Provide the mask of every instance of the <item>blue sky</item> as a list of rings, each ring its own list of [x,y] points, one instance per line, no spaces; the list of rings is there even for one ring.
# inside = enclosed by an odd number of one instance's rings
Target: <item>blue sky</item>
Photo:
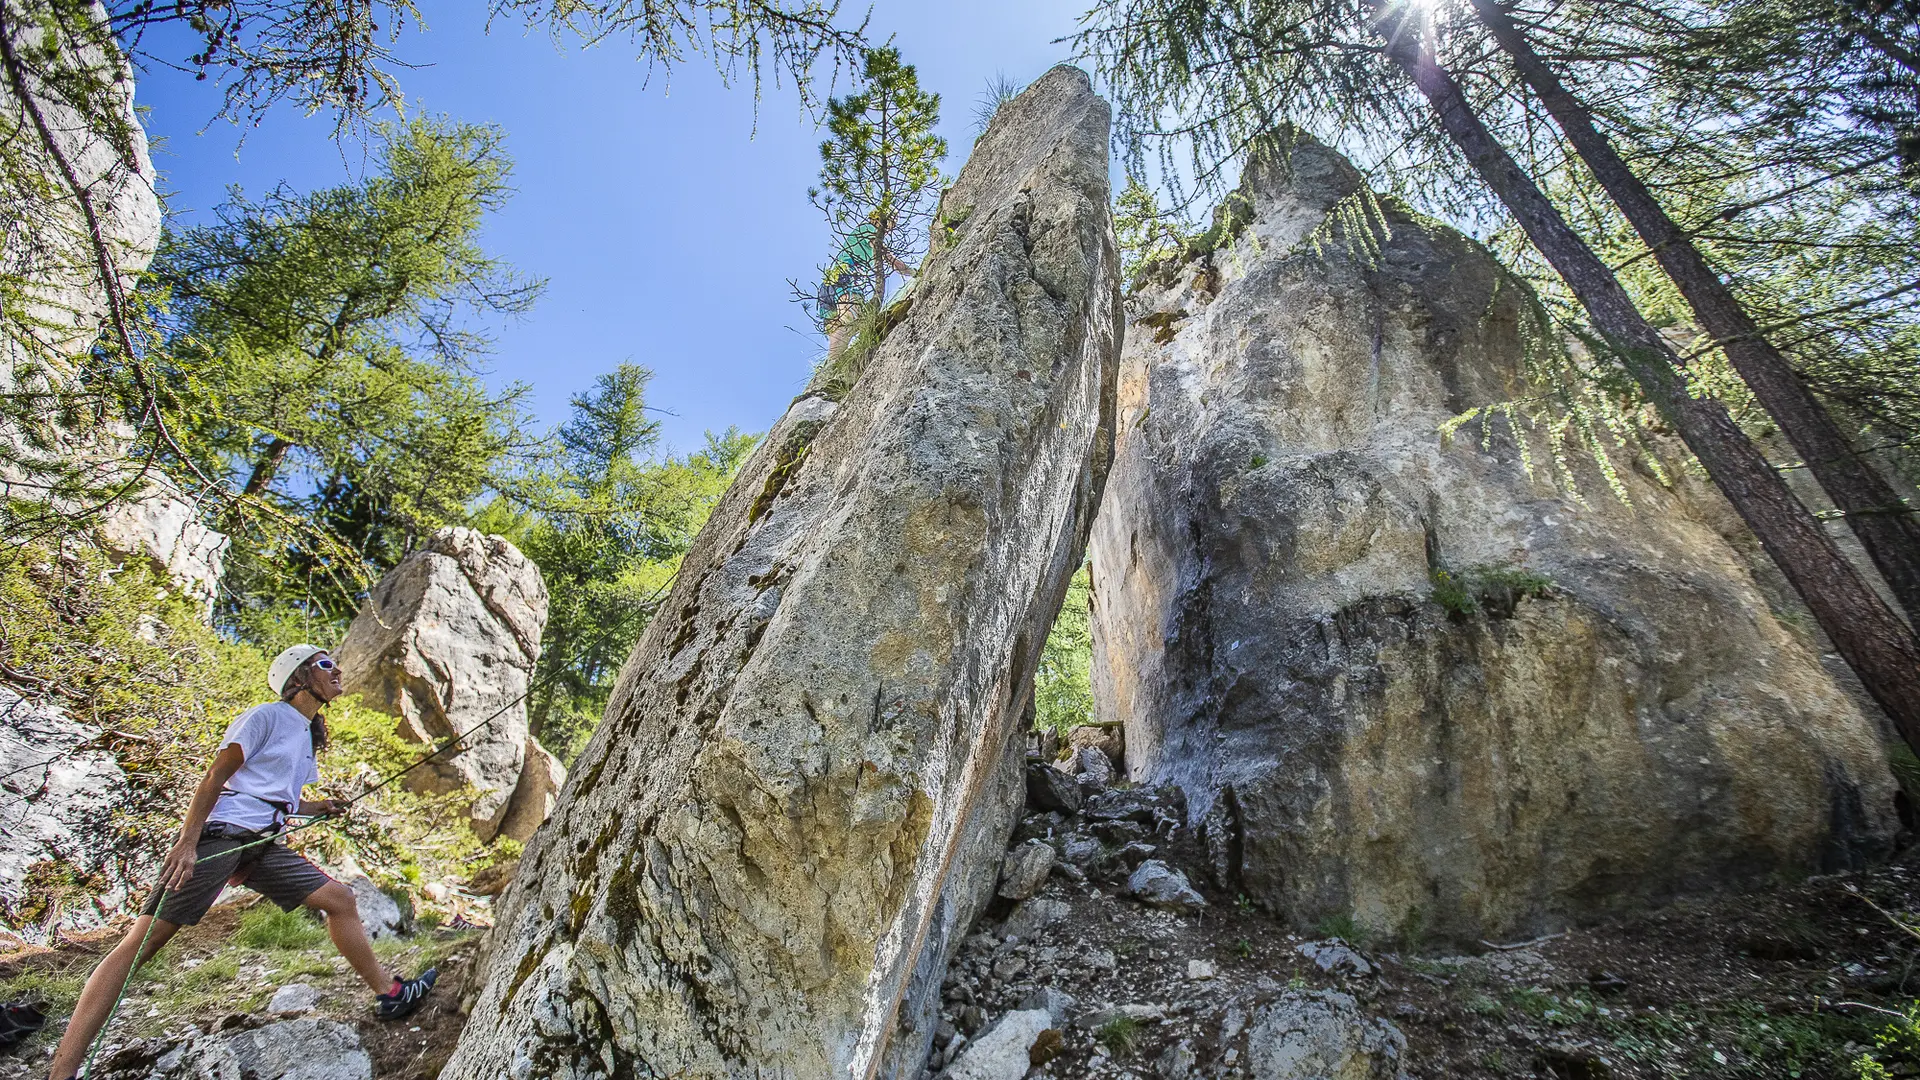
[[[820,348],[786,283],[822,262],[828,231],[805,193],[817,175],[819,134],[790,91],[766,87],[756,112],[751,86],[727,87],[699,57],[651,80],[623,42],[586,50],[508,25],[487,35],[480,4],[423,2],[428,32],[405,34],[399,45],[403,57],[424,67],[401,75],[412,108],[501,125],[516,163],[514,199],[487,227],[485,247],[526,273],[548,278],[548,292],[530,315],[500,327],[488,380],[531,384],[534,410],[543,425],[564,419],[569,396],[586,388],[596,374],[629,359],[654,369],[650,403],[677,414],[663,417],[666,441],[675,452],[697,448],[706,429],[765,430],[804,384]],[[138,89],[171,211],[182,224],[208,221],[232,184],[256,193],[283,181],[302,189],[338,184],[364,165],[355,148],[333,143],[331,119],[282,108],[251,132],[210,120],[219,105],[215,88],[159,69],[142,77]],[[947,171],[958,171],[971,140],[974,107],[988,80],[999,73],[1025,84],[1068,55],[1054,40],[1072,31],[1087,0],[971,0],[965,4],[883,0],[873,6],[870,28],[876,41],[892,36],[927,88],[943,94],[943,133],[952,145]]]

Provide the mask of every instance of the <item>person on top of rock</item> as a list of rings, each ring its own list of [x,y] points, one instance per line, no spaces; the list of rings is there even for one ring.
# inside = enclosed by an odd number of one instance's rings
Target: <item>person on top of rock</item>
[[[329,815],[345,808],[339,801],[303,799],[302,788],[319,780],[315,756],[327,743],[327,727],[320,709],[342,693],[341,669],[325,650],[304,643],[283,651],[269,667],[269,685],[280,699],[248,710],[230,724],[217,754],[193,795],[182,828],[161,870],[157,888],[124,938],[101,962],[87,981],[53,1059],[51,1075],[56,1080],[75,1077],[136,963],[150,959],[182,928],[201,920],[226,884],[241,882],[289,912],[302,905],[324,913],[332,944],[375,993],[374,1013],[381,1019],[399,1019],[416,1011],[438,978],[434,968],[406,981],[386,970],[377,959],[360,919],[354,892],[319,869],[276,837],[290,815]]]
[[[874,218],[855,227],[846,237],[839,252],[825,274],[816,299],[816,313],[828,335],[827,361],[831,363],[847,345],[858,315],[858,310],[873,280],[876,241],[879,231],[875,223],[881,211],[875,211]],[[896,256],[881,243],[880,254],[892,269],[905,276],[912,276],[915,271]],[[890,215],[887,220],[889,231],[895,221]]]

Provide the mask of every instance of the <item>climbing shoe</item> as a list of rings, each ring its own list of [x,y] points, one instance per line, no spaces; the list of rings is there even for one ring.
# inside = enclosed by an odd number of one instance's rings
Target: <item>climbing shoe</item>
[[[37,1003],[24,1002],[0,1006],[0,1049],[9,1049],[44,1028],[46,1016],[42,1007]]]
[[[397,1020],[410,1015],[419,1008],[437,980],[437,969],[430,968],[414,979],[403,981],[396,979],[391,992],[376,996],[375,1012],[378,1019],[385,1020]]]

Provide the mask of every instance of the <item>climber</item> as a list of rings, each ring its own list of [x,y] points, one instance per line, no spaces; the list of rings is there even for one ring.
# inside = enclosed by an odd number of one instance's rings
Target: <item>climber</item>
[[[872,283],[877,224],[883,211],[876,210],[869,220],[855,227],[847,236],[838,254],[825,273],[816,300],[816,315],[828,334],[827,362],[831,363],[847,345],[862,303]],[[912,276],[915,271],[887,249],[882,237],[879,254],[891,268],[904,276]],[[889,213],[885,219],[890,232],[896,220]]]
[[[303,906],[324,913],[331,942],[376,995],[373,1010],[381,1020],[400,1019],[417,1010],[438,975],[434,969],[404,981],[379,964],[360,920],[354,892],[287,847],[282,838],[258,842],[281,831],[289,815],[327,816],[345,809],[338,801],[302,799],[302,788],[319,780],[315,756],[327,743],[327,727],[320,709],[342,693],[341,670],[324,649],[302,644],[281,652],[268,669],[269,687],[280,699],[248,710],[229,725],[217,755],[193,795],[181,832],[163,864],[156,890],[120,944],[105,957],[87,981],[53,1059],[51,1075],[57,1080],[75,1077],[136,964],[151,959],[181,927],[198,923],[226,884],[241,882],[287,911]]]

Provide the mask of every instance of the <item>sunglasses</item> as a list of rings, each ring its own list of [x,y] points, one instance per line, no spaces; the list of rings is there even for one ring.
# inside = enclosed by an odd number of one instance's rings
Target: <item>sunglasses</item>
[[[311,661],[310,666],[311,668],[323,671],[330,671],[335,670],[338,666],[334,661],[329,658],[322,657]]]

